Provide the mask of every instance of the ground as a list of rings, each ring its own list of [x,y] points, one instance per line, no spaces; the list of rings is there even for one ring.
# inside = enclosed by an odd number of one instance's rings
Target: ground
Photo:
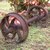
[[[1,39],[0,37],[0,50],[3,50],[1,49],[6,50],[50,50],[50,28],[41,28],[33,26],[29,27],[29,29],[28,38],[26,39],[27,40],[20,44],[12,43],[8,43],[10,44],[5,43],[4,38]]]
[[[27,38],[26,41],[24,41],[23,43],[20,44],[17,44],[13,42],[13,43],[9,43],[8,45],[7,43],[6,44],[4,38],[0,30],[0,50],[50,50],[50,26],[47,27],[47,28],[42,28],[38,26],[37,27],[34,25],[29,27],[29,33],[28,33],[28,37]],[[0,16],[0,21],[3,17]],[[3,7],[3,4],[2,7]],[[7,9],[7,7],[6,8]],[[1,3],[0,3],[1,4]],[[6,5],[6,4],[5,5]],[[1,6],[1,5],[0,5]],[[5,6],[4,6],[5,7]],[[1,8],[2,9],[2,8]]]

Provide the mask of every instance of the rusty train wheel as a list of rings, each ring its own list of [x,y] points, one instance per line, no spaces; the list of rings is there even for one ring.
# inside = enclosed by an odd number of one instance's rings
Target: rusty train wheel
[[[39,22],[40,20],[45,19],[46,20],[48,12],[47,10],[40,6],[33,6],[28,10],[28,15],[30,18],[29,19],[31,19],[31,18],[36,18],[35,20],[32,20],[32,22],[29,22],[29,25],[32,25],[32,23],[36,23]],[[37,17],[37,18],[36,17]]]
[[[32,17],[38,16],[43,18],[44,17],[47,15],[47,12],[43,7],[39,6],[32,6],[28,11],[28,16],[30,13],[31,18]]]
[[[6,15],[6,17],[4,17],[1,23],[3,25],[1,26],[1,31],[2,31],[2,33],[4,35],[5,38],[10,38],[10,39],[14,39],[16,35],[16,33],[18,35],[18,40],[16,42],[19,43],[25,40],[27,37],[28,36],[28,26],[26,22],[25,19],[18,14],[17,13],[10,13]],[[10,17],[11,18],[14,17],[12,20],[10,19],[11,21],[9,22],[9,20],[7,20]],[[8,26],[7,27],[8,27],[8,29],[5,27],[5,24],[7,25],[8,22]],[[12,34],[14,35],[12,37],[10,36]],[[7,20],[7,23],[4,21]],[[8,33],[7,33],[7,30],[8,30]],[[4,32],[4,30],[6,31]],[[5,18],[7,18],[5,19]],[[9,23],[11,23],[9,24]],[[16,24],[16,23],[18,23]],[[10,31],[10,30],[12,30]],[[5,27],[5,28],[4,28]],[[10,34],[10,35],[9,35]],[[7,35],[8,35],[8,36]],[[10,37],[9,36],[10,36]],[[11,38],[10,38],[11,37]]]
[[[9,27],[10,23],[9,22],[9,16],[7,16],[3,18],[1,22],[1,29],[2,33],[6,40],[7,38],[10,39],[8,38],[13,39],[15,36],[15,32],[12,31],[14,31],[12,26],[10,29]],[[9,35],[10,32],[12,34],[13,33],[13,36],[11,37],[7,36]]]

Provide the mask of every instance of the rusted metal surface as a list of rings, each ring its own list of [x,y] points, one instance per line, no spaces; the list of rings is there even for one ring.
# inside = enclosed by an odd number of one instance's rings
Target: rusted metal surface
[[[30,23],[37,20],[38,21],[44,18],[47,18],[48,11],[46,10],[43,7],[40,6],[34,6],[32,7],[28,10],[28,15],[30,15],[32,17],[28,20],[28,23]],[[33,11],[33,9],[35,9],[38,10],[38,12]],[[31,13],[32,13],[32,14]],[[35,13],[35,14],[34,14]],[[31,14],[31,15],[30,14]]]
[[[3,18],[1,22],[1,27],[2,33],[5,38],[5,39],[9,39],[10,37],[7,35],[11,32],[13,35],[11,38],[12,40],[15,35],[13,32],[13,27],[11,28],[9,28],[10,23],[9,22],[9,16],[7,16]]]
[[[4,27],[6,28],[4,25],[5,24],[5,21],[3,22],[4,19],[6,20],[7,19],[8,19],[7,17],[14,17],[16,19],[11,22],[11,27],[10,24],[8,24],[10,26],[10,28],[8,28],[8,34],[10,33],[9,30],[12,31],[11,33],[13,33],[13,37],[12,38],[14,38],[15,37],[16,33],[18,34],[19,39],[18,39],[17,43],[24,41],[27,37],[28,36],[28,26],[25,20],[24,20],[25,19],[20,16],[19,14],[16,13],[9,13],[9,14],[7,14],[7,16],[2,20],[1,24],[2,26],[1,26],[2,33],[6,39],[8,36],[7,36],[7,29],[4,29]],[[18,26],[21,25],[21,28],[17,28]],[[16,25],[18,23],[19,25]],[[17,19],[18,21],[16,21]],[[14,23],[14,21],[16,22]],[[15,25],[13,26],[13,24]],[[3,32],[5,30],[5,32]],[[15,31],[15,33],[13,33]],[[14,27],[16,27],[14,28]],[[13,30],[15,30],[13,31]],[[5,19],[6,18],[6,19]],[[9,20],[10,21],[10,20]],[[8,21],[7,21],[8,22]],[[6,23],[7,24],[7,23]],[[15,24],[16,23],[16,24]],[[3,27],[4,26],[4,27]],[[11,28],[11,29],[10,29]],[[16,32],[17,31],[17,32]]]
[[[32,13],[31,11],[33,11],[33,14],[34,14],[34,10],[32,9],[36,9],[35,12],[36,10],[40,13],[38,14],[36,13],[35,15],[37,15],[44,17],[48,14],[47,10],[40,6],[33,6],[28,10],[28,14]]]
[[[15,42],[20,43],[20,42],[23,42],[27,37],[28,36],[28,24],[34,21],[39,21],[39,20],[42,20],[42,19],[47,17],[47,14],[48,14],[47,11],[43,8],[39,6],[34,6],[30,8],[29,10],[26,12],[27,14],[26,16],[28,16],[28,17],[31,16],[31,18],[30,19],[25,19],[22,14],[22,15],[20,13],[18,14],[18,13],[15,13],[16,12],[8,13],[2,20],[0,24],[2,33],[5,38],[5,39],[11,39],[12,41],[15,38],[16,34],[18,35],[18,38],[17,41]],[[33,9],[36,9],[37,11],[33,11]],[[10,36],[11,34],[12,36]],[[20,15],[19,14],[20,14]]]

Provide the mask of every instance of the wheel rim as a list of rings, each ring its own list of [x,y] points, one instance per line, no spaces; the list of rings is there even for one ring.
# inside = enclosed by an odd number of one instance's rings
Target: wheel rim
[[[28,10],[28,16],[30,14],[32,15],[32,17],[36,17],[37,16],[41,17],[42,18],[45,17],[47,15],[47,11],[43,7],[40,7],[40,6],[34,6],[32,7]],[[38,13],[35,14],[35,15],[32,15],[32,14],[34,14],[34,13],[31,12],[33,9],[36,9]],[[35,12],[35,11],[34,11]],[[31,14],[32,13],[32,14]]]
[[[13,39],[15,36],[16,32],[13,32],[14,28],[12,27],[9,28],[10,24],[9,21],[9,17],[5,17],[2,21],[1,24],[2,26],[1,27],[3,36],[7,39],[8,37],[8,39]],[[10,38],[9,35],[14,35]]]
[[[10,22],[10,24],[9,24],[9,30],[11,30],[12,27],[15,32],[15,35],[14,35],[13,40],[14,40],[16,34],[17,34],[18,38],[17,38],[17,43],[19,43],[23,41],[27,38],[27,35],[28,35],[28,28],[27,25],[25,21],[22,17],[20,17],[20,15],[18,15],[17,13],[9,13],[9,14],[8,13],[6,17],[8,16],[10,17],[10,16],[13,17],[14,16],[14,19]],[[5,22],[3,22],[5,20],[5,18],[2,20],[1,24],[3,25],[1,26],[2,33],[4,33],[2,27]],[[17,22],[19,24],[19,27],[18,27],[18,25],[15,24],[14,23],[17,23],[13,21],[16,19],[18,20],[18,22]],[[22,26],[22,28],[21,28],[20,23],[21,23]],[[22,31],[18,31],[18,28],[19,28],[19,30],[22,30]],[[11,31],[7,33],[13,33]],[[21,32],[23,32],[23,36],[22,35]],[[3,34],[4,35],[4,37],[7,37]],[[18,27],[17,29],[15,27]],[[15,27],[13,25],[15,25]],[[22,22],[22,21],[24,21]],[[18,34],[18,33],[20,33]],[[20,22],[19,21],[20,21]],[[20,27],[20,28],[19,28]],[[17,31],[17,32],[16,32]],[[8,34],[9,35],[9,34]],[[20,34],[20,35],[19,35]],[[12,38],[11,38],[12,39]]]

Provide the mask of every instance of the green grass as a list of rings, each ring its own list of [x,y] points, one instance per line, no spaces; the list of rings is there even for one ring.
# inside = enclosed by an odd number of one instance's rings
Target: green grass
[[[48,11],[50,11],[50,7],[47,7]]]
[[[28,38],[26,39],[27,40],[20,44],[15,44],[14,42],[13,44],[7,44],[6,43],[2,45],[2,44],[0,44],[1,47],[3,47],[3,49],[6,49],[7,50],[7,49],[10,49],[11,50],[12,49],[12,50],[30,50],[34,48],[34,49],[36,48],[38,50],[40,49],[41,50],[41,46],[43,49],[46,49],[44,47],[46,47],[49,50],[50,49],[50,47],[48,47],[50,45],[50,36],[48,36],[46,34],[50,33],[50,31],[49,31],[50,29],[47,29],[47,28],[42,28],[42,29],[38,28],[34,26],[29,27],[29,33],[28,33]],[[3,43],[2,41],[1,43]],[[45,32],[48,32],[48,33]],[[45,29],[43,30],[43,29]],[[45,31],[44,31],[45,30]],[[36,46],[37,46],[37,47]],[[35,48],[34,47],[35,47]]]
[[[11,9],[10,8],[10,4],[7,2],[0,2],[0,9],[7,10]]]

